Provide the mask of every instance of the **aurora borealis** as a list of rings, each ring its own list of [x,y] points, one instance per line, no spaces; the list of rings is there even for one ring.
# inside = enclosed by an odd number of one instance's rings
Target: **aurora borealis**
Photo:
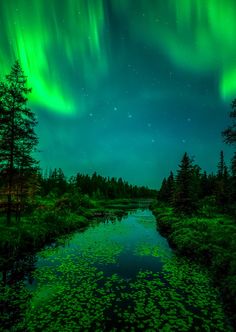
[[[175,170],[182,154],[186,151],[195,156],[197,163],[208,171],[214,171],[222,148],[225,152],[227,161],[231,156],[231,149],[222,144],[221,131],[227,126],[231,100],[236,97],[236,47],[235,42],[236,20],[236,4],[234,0],[134,0],[13,0],[0,2],[1,46],[0,51],[1,75],[6,74],[15,59],[19,59],[33,89],[29,104],[37,113],[39,120],[38,133],[39,133],[42,167],[61,167],[68,176],[78,171],[86,173],[96,172],[109,176],[123,177],[133,183],[158,186],[162,178],[168,174],[170,169]]]

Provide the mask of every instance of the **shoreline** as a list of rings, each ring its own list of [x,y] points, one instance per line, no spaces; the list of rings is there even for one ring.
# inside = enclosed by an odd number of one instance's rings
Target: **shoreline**
[[[144,202],[149,203],[149,200],[141,199],[116,199],[112,200],[104,200],[96,201],[96,206],[83,208],[83,212],[80,215],[72,211],[67,212],[57,209],[45,212],[36,222],[37,214],[30,217],[23,217],[21,224],[17,225],[13,223],[9,226],[1,223],[1,231],[3,235],[3,240],[0,245],[0,269],[2,277],[2,281],[5,285],[7,281],[6,273],[14,266],[14,263],[28,255],[33,254],[48,244],[54,241],[57,237],[69,234],[75,231],[81,231],[89,227],[92,223],[100,220],[120,218],[124,216],[128,211],[139,207],[139,202]]]
[[[233,245],[233,234],[235,234],[236,228],[235,223],[231,217],[224,215],[216,215],[212,217],[190,216],[192,217],[180,216],[176,216],[170,207],[159,202],[155,202],[150,207],[156,219],[160,234],[168,240],[170,246],[177,255],[185,257],[207,269],[210,273],[214,286],[218,288],[221,294],[225,307],[226,314],[233,325],[236,324],[236,315],[234,311],[236,303],[236,288],[234,282],[235,275],[233,269],[235,265],[232,259],[236,253],[236,249]],[[218,238],[224,228],[225,232],[223,232],[225,238]]]

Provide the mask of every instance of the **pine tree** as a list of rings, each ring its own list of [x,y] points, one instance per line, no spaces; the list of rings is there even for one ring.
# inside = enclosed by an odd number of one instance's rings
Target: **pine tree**
[[[216,202],[222,212],[226,210],[229,200],[230,196],[229,183],[229,176],[228,169],[225,163],[224,158],[224,154],[222,150],[220,153],[220,160],[218,164],[218,169],[216,181],[216,187],[215,192]]]
[[[158,193],[158,199],[165,202],[167,197],[167,182],[166,178],[164,178],[161,185],[160,189]]]
[[[203,198],[204,198],[210,195],[211,194],[210,189],[208,177],[206,172],[205,170],[201,177],[200,188],[201,188],[201,192],[200,197]]]
[[[172,204],[173,203],[173,199],[175,186],[174,175],[172,171],[171,170],[169,177],[167,179],[167,192],[168,196],[167,199],[168,203]]]
[[[236,204],[236,152],[235,152],[231,162],[231,168],[232,176],[230,186],[231,190],[230,188],[230,200],[231,204]]]
[[[174,195],[173,205],[176,211],[176,212],[180,212],[184,213],[189,214],[197,210],[197,200],[194,185],[194,179],[192,162],[187,153],[185,153],[183,157],[179,166],[179,170],[177,171],[176,182],[176,187]]]
[[[230,113],[230,117],[232,120],[233,124],[223,131],[222,134],[224,138],[224,141],[228,144],[236,144],[236,98],[232,103],[232,111]]]
[[[196,202],[200,199],[201,191],[201,168],[197,165],[193,165],[192,168],[192,185],[193,197]]]
[[[38,141],[34,128],[37,123],[34,113],[27,107],[28,95],[31,91],[31,89],[27,87],[27,79],[22,70],[18,61],[13,66],[9,75],[7,75],[4,82],[0,86],[0,165],[0,172],[5,175],[5,186],[7,197],[7,222],[10,224],[13,207],[13,203],[17,200],[21,204],[26,181],[36,167],[37,163],[31,154],[34,151]]]
[[[171,171],[169,176],[166,180],[166,178],[164,178],[160,189],[158,195],[158,199],[159,199],[164,202],[172,204],[171,203],[173,202],[174,186],[174,176],[172,171]]]
[[[223,177],[225,167],[224,154],[222,150],[220,153],[220,160],[218,164],[218,170],[217,175],[218,179],[222,179]]]
[[[234,145],[235,148],[236,146],[236,99],[234,99],[232,103],[232,110],[230,113],[230,117],[232,120],[232,125],[222,132],[223,138],[224,136],[224,141],[228,144]],[[232,177],[229,185],[230,189],[229,190],[230,194],[229,201],[232,206],[234,205],[234,212],[236,208],[235,203],[236,205],[236,152],[234,152],[234,156],[232,160],[231,167],[232,173]]]
[[[58,196],[60,196],[66,193],[67,189],[67,183],[66,178],[64,174],[64,173],[61,168],[59,168],[57,174],[57,180],[56,178],[57,184],[57,192]]]

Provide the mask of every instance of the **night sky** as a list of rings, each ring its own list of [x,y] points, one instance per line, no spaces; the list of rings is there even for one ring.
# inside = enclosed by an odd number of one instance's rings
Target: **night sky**
[[[232,99],[236,97],[236,45],[235,41],[236,21],[236,0],[53,0],[0,0],[0,50],[1,76],[7,74],[15,60],[19,60],[33,90],[30,99],[30,106],[37,114],[39,122],[38,127],[41,168],[61,167],[67,176],[80,172],[90,174],[95,171],[104,176],[122,177],[132,183],[158,188],[164,176],[168,176],[170,170],[175,171],[184,152],[188,152],[203,169],[209,172],[215,171],[221,148],[225,151],[226,161],[230,161],[233,151],[222,142],[221,132],[230,122],[228,115]]]

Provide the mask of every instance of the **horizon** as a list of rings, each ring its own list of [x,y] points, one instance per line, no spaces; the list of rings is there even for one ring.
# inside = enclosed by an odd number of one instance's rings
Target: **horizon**
[[[113,178],[117,180],[120,178],[125,182],[126,182],[130,185],[135,186],[141,187],[139,186],[147,187],[151,190],[156,190],[156,191],[160,190],[162,183],[163,180],[168,178],[168,177],[172,171],[173,174],[175,178],[177,174],[177,169],[178,171],[181,160],[180,160],[175,170],[171,170],[166,174],[168,175],[163,177],[160,184],[158,188],[151,187],[147,185],[132,183],[123,177],[110,175],[107,176],[106,174],[101,174],[96,171],[88,173],[84,172],[76,171],[72,174],[66,174],[62,168],[61,167],[49,168],[48,167],[44,168],[40,167],[40,171],[43,176],[43,177],[47,178],[53,170],[58,169],[56,170],[61,169],[67,180],[67,181],[71,178],[76,176],[78,174],[85,175],[89,175],[87,176],[92,177],[92,175],[96,173],[96,174],[105,178],[109,180]],[[209,175],[216,175],[217,173],[217,165],[216,163],[215,170],[211,172],[208,172],[201,168],[201,167],[193,158],[193,165],[196,165],[200,167],[200,170],[202,174],[205,172]],[[231,173],[231,165],[226,163],[225,163],[229,172]],[[224,154],[224,152],[222,149],[221,152],[222,150]],[[232,160],[228,161],[231,162],[231,161]]]

